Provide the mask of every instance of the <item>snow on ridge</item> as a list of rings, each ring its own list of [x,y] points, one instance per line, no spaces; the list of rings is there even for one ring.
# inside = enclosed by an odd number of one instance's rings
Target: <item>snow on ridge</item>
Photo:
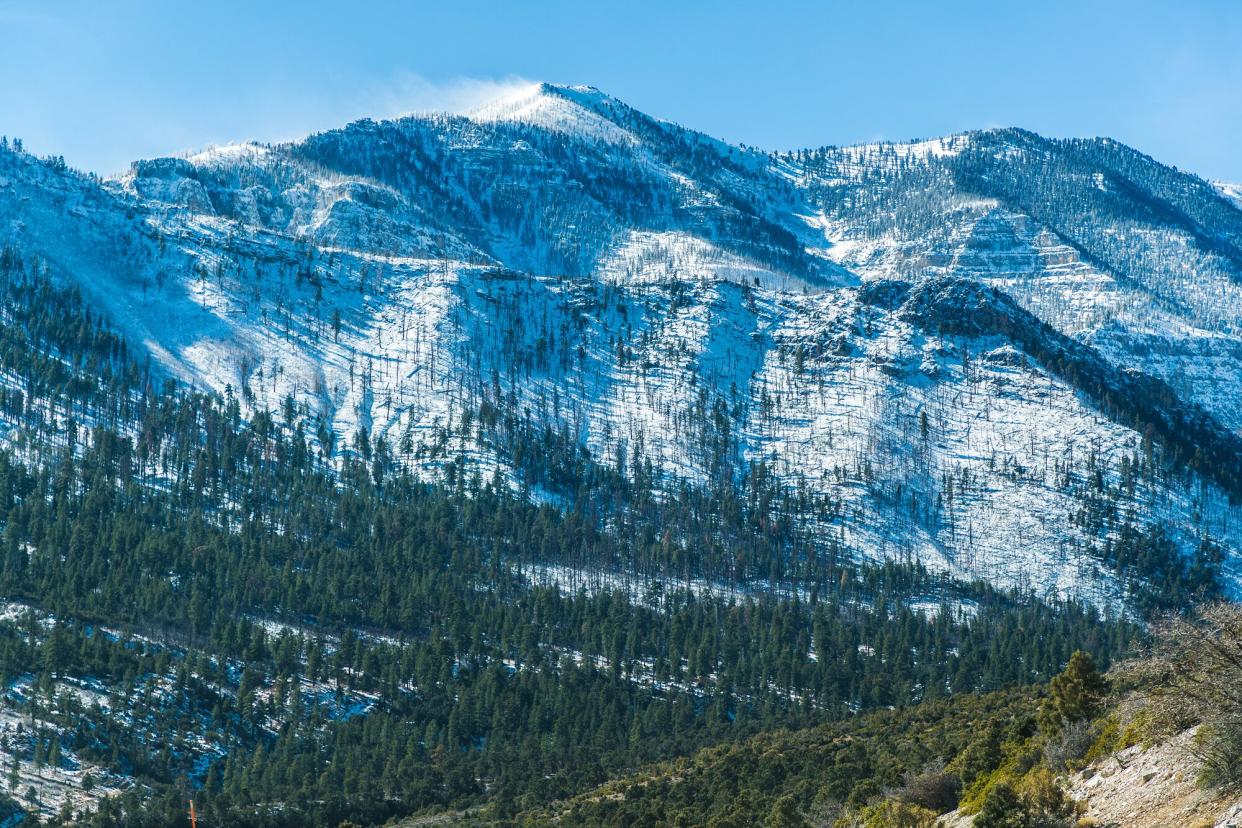
[[[187,161],[196,166],[204,166],[222,162],[231,162],[244,161],[255,162],[263,160],[269,157],[272,150],[267,146],[252,141],[219,145],[210,145],[201,150],[184,156]]]
[[[530,124],[550,130],[603,140],[615,144],[634,144],[638,141],[633,135],[587,106],[558,91],[561,88],[545,83],[535,83],[470,112],[467,117],[479,123],[512,122]],[[590,87],[565,87],[569,92],[602,94]]]
[[[772,289],[816,291],[823,289],[799,278],[782,273],[723,249],[717,245],[683,231],[633,231],[626,233],[601,261],[596,271],[604,280],[625,284],[659,283],[679,280],[726,281],[744,285],[757,285]]]
[[[860,165],[866,162],[891,158],[899,160],[913,159],[922,160],[957,156],[974,140],[972,133],[961,133],[942,137],[901,142],[885,141],[863,143],[845,146],[835,150],[849,162]]]
[[[541,82],[536,82],[520,87],[467,113],[465,117],[482,122],[505,119],[516,115],[528,108],[537,105],[539,100],[544,94],[545,84]]]
[[[1221,181],[1212,181],[1212,186],[1228,201],[1236,207],[1242,210],[1242,183],[1232,183]]]

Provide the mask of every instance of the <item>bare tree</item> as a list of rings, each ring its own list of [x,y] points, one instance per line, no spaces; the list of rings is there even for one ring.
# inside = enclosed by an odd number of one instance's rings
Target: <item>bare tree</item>
[[[1200,731],[1191,748],[1204,764],[1204,781],[1214,784],[1228,784],[1242,779],[1242,606],[1226,603],[1214,603],[1202,606],[1191,617],[1176,617],[1156,626],[1150,658],[1131,664],[1127,670],[1141,684],[1151,687],[1152,713],[1156,724],[1168,730],[1176,730],[1198,723]]]

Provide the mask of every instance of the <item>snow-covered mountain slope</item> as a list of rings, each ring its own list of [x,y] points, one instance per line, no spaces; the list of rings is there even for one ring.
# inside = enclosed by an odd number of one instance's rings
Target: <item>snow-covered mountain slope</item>
[[[1237,345],[1242,327],[1242,215],[1211,184],[1161,165],[1127,147],[1108,140],[1053,141],[1021,130],[993,130],[932,142],[807,151],[781,156],[787,176],[803,181],[823,212],[819,220],[837,244],[833,258],[863,275],[900,273],[913,278],[936,273],[968,274],[1002,288],[1057,328],[1093,342],[1121,365],[1141,364],[1208,408],[1232,428],[1242,428],[1242,408],[1230,392],[1242,378]]]
[[[787,228],[789,211],[802,206],[798,193],[790,188],[769,192],[776,179],[764,174],[763,158],[679,129],[665,138],[664,127],[598,92],[542,86],[525,98],[498,104],[473,119],[447,116],[415,117],[380,123],[364,121],[281,148],[225,147],[186,158],[139,162],[120,184],[140,199],[202,218],[214,217],[246,227],[290,235],[323,247],[343,247],[375,255],[449,258],[547,274],[591,275],[622,246],[634,256],[651,246],[661,251],[670,239],[696,250],[708,265],[719,256],[728,270],[745,261],[760,279],[775,286],[837,285],[854,279],[823,256],[812,255]],[[659,130],[661,140],[648,140],[650,130]]]
[[[664,486],[730,484],[762,472],[808,495],[805,525],[860,558],[917,560],[960,577],[1115,603],[1127,588],[1112,563],[1123,540],[1159,527],[1187,560],[1218,543],[1231,590],[1242,578],[1238,472],[1242,462],[1242,214],[1213,187],[1110,141],[1051,141],[1016,129],[973,133],[928,141],[765,154],[650,118],[595,89],[538,85],[472,114],[360,122],[289,145],[219,147],[185,158],[141,161],[117,181],[101,182],[7,149],[0,152],[0,239],[41,254],[58,276],[73,280],[169,375],[275,412],[291,397],[325,445],[356,447],[360,431],[420,470],[462,463],[519,480],[511,450],[485,427],[497,412],[548,424],[575,436],[600,463],[626,468],[648,461]]]
[[[1237,206],[1242,210],[1242,184],[1223,182],[1218,181],[1213,184],[1225,198]]]

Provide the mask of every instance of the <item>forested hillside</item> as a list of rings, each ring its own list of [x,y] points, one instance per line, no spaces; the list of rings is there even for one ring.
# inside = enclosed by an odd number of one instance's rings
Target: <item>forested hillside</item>
[[[1048,685],[982,695],[966,694],[893,711],[876,712],[816,727],[768,732],[736,743],[703,749],[689,758],[651,765],[568,800],[522,813],[518,825],[753,826],[776,828],[978,828],[1102,826],[1229,825],[1242,807],[1239,705],[1234,690],[1240,669],[1231,655],[1242,642],[1242,613],[1236,605],[1212,605],[1193,616],[1157,626],[1150,650],[1102,675],[1088,655],[1078,652]],[[480,813],[468,822],[498,824]]]
[[[0,140],[0,758],[5,773],[0,815],[55,825],[187,825],[191,798],[203,826],[367,825],[460,812],[478,820],[676,824],[698,810],[731,821],[865,812],[904,774],[969,751],[980,730],[1025,746],[1038,692],[1082,650],[1102,669],[1144,644],[1151,620],[1238,593],[1242,577],[1242,419],[1238,407],[1242,213],[1215,188],[1110,141],[1054,141],[1011,129],[925,141],[764,154],[651,118],[594,89],[538,85],[470,115],[363,121],[284,145],[240,145],[145,162],[107,182]],[[724,756],[741,782],[691,795],[664,769],[647,796],[637,768],[712,768]],[[772,773],[797,781],[826,773],[839,781],[788,789],[750,785]],[[857,747],[896,729],[909,733],[886,747]]]
[[[817,552],[804,527],[778,519],[788,494],[757,474],[741,498],[730,489],[687,491],[680,499],[657,499],[645,479],[599,465],[532,423],[505,423],[512,450],[536,479],[575,483],[562,507],[532,501],[499,479],[468,477],[450,463],[438,482],[413,477],[384,443],[332,456],[312,443],[304,406],[246,419],[235,396],[214,397],[158,382],[76,292],[48,283],[38,263],[9,248],[3,253],[7,446],[0,455],[3,542],[5,734],[10,796],[31,812],[60,816],[52,824],[177,825],[192,794],[206,825],[333,825],[346,817],[371,823],[417,811],[487,804],[499,815],[571,795],[631,766],[775,728],[852,717],[857,711],[1047,680],[1078,647],[1106,661],[1131,643],[1137,629],[1088,607],[952,581],[914,564],[863,565]],[[571,591],[533,581],[529,573],[567,559],[577,567],[683,573],[643,592],[605,580]],[[704,587],[716,566],[791,568],[808,586],[789,595]],[[716,547],[710,556],[694,543],[710,526]]]

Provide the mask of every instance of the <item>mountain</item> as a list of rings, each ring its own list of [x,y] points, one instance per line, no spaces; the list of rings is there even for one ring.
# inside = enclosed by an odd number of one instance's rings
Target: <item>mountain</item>
[[[1050,680],[1080,648],[1105,665],[1141,641],[1148,618],[1239,593],[1242,480],[1242,214],[1225,188],[1172,169],[1111,140],[1053,140],[1010,128],[919,141],[771,153],[729,144],[644,114],[595,89],[538,84],[470,114],[366,120],[288,144],[218,146],[190,156],[137,161],[125,175],[104,181],[0,140],[0,679],[0,751],[11,772],[3,811],[96,825],[172,825],[192,791],[208,825],[331,825],[476,809],[503,820],[582,795],[632,769],[771,732]]]
[[[442,115],[357,123],[286,145],[217,147],[192,156],[138,162],[119,180],[99,182],[9,151],[4,158],[3,204],[13,236],[74,282],[168,375],[218,393],[235,392],[247,410],[280,410],[291,396],[329,448],[352,449],[360,432],[433,474],[452,461],[490,478],[495,472],[553,502],[568,495],[506,455],[507,437],[479,426],[482,411],[517,413],[578,443],[603,464],[648,463],[663,489],[743,481],[759,467],[819,505],[796,517],[857,558],[915,560],[941,572],[1121,606],[1152,573],[1117,573],[1115,545],[1160,529],[1158,556],[1191,562],[1207,540],[1222,547],[1224,588],[1237,590],[1238,514],[1242,368],[1242,213],[1211,185],[1108,140],[1054,141],[1021,130],[991,130],[934,140],[769,154],[728,144],[646,115],[595,89],[539,84],[464,117]],[[1025,333],[990,325],[947,327],[916,302],[926,291],[985,285]],[[767,573],[703,571],[714,587],[750,589]],[[569,585],[596,576],[556,569]]]

